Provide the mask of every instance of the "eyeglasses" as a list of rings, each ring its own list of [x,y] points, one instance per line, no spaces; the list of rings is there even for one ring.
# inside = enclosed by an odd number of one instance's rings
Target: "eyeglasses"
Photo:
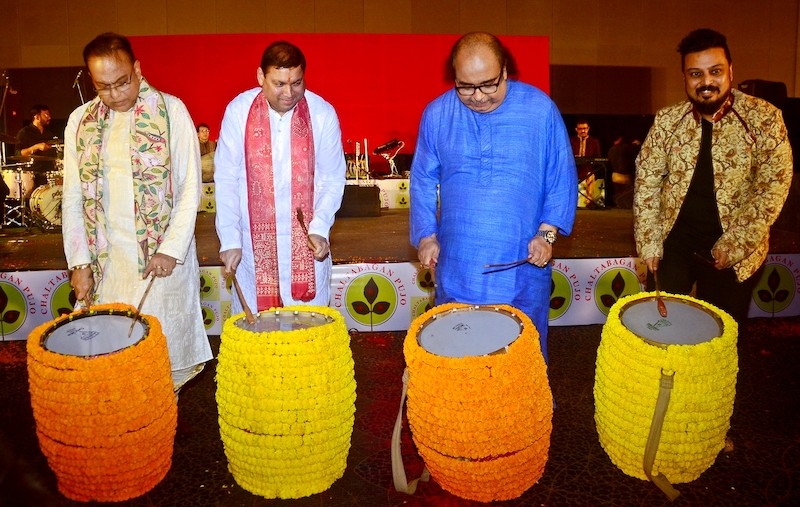
[[[503,70],[494,81],[496,82],[490,84],[476,85],[468,85],[460,86],[456,85],[455,88],[458,94],[462,96],[473,96],[476,90],[480,90],[484,94],[491,94],[497,91],[503,78]]]
[[[131,84],[133,75],[134,69],[131,69],[131,71],[126,82],[110,85],[100,88],[94,88],[95,92],[99,95],[110,95],[112,91],[117,91],[121,93],[127,91]]]

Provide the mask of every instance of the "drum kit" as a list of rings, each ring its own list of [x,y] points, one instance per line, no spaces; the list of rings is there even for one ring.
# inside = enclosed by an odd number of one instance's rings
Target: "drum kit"
[[[9,188],[3,204],[4,212],[3,226],[11,226],[26,227],[35,226],[45,230],[53,230],[61,227],[61,205],[63,174],[63,141],[55,139],[47,143],[56,150],[57,156],[3,156],[0,162],[3,185]],[[15,138],[0,133],[2,143],[17,142]],[[36,187],[37,174],[43,174],[47,182]]]

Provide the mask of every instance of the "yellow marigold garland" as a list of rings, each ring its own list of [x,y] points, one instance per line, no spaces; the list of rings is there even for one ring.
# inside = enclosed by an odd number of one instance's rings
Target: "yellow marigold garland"
[[[643,467],[643,458],[658,396],[662,371],[674,375],[674,383],[652,472],[654,476],[660,472],[672,483],[690,482],[700,476],[715,460],[718,453],[724,446],[733,408],[738,367],[737,343],[738,325],[729,315],[710,304],[688,296],[667,295],[705,308],[722,320],[722,334],[707,342],[691,345],[674,344],[664,347],[648,343],[625,327],[620,318],[620,311],[637,300],[654,298],[654,293],[639,293],[619,300],[610,310],[598,350],[594,390],[596,424],[601,444],[614,464],[628,475],[647,480]]]
[[[81,501],[123,501],[146,493],[162,480],[170,468],[177,421],[177,406],[173,388],[166,340],[156,317],[141,315],[146,330],[143,338],[134,344],[112,353],[89,357],[60,354],[44,348],[43,342],[53,330],[68,321],[104,314],[133,316],[135,309],[129,305],[107,304],[92,307],[88,317],[85,311],[74,312],[31,330],[27,342],[29,387],[40,446],[57,478],[59,491],[70,499]]]
[[[316,313],[330,319],[329,323],[304,329],[264,332],[250,331],[237,326],[236,322],[244,319],[244,313],[230,317],[223,325],[216,377],[220,432],[231,472],[239,485],[250,492],[268,498],[298,498],[325,491],[344,473],[353,429],[356,391],[353,359],[346,325],[340,313],[327,307],[298,306],[278,309],[282,312]]]
[[[538,481],[543,474],[549,451],[552,424],[553,402],[537,331],[528,317],[512,307],[501,305],[495,308],[516,315],[522,322],[522,332],[505,353],[474,357],[450,358],[429,353],[418,343],[418,335],[423,325],[434,316],[471,307],[463,304],[444,304],[430,310],[413,321],[404,343],[404,352],[409,374],[407,415],[415,443],[434,479],[446,490],[464,498],[481,501],[503,500],[516,498]]]

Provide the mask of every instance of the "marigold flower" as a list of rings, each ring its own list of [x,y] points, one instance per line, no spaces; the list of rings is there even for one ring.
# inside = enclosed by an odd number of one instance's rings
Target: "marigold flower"
[[[177,405],[172,382],[166,339],[157,318],[140,314],[145,330],[144,337],[136,343],[111,353],[89,357],[57,353],[45,348],[44,343],[52,331],[75,320],[103,314],[132,316],[136,310],[129,305],[109,304],[92,307],[90,312],[78,311],[41,325],[30,332],[27,342],[29,389],[40,447],[57,479],[59,491],[68,498],[79,501],[122,501],[143,495],[162,480],[171,466],[174,440],[177,423]]]
[[[654,293],[643,292],[620,299],[610,310],[597,354],[594,390],[596,426],[601,444],[614,464],[628,475],[646,480],[643,459],[659,393],[662,374],[673,375],[674,381],[651,474],[663,474],[672,483],[688,482],[697,478],[714,462],[719,451],[724,447],[734,403],[736,378],[738,370],[737,340],[738,326],[729,315],[710,304],[688,296],[670,294],[665,297],[712,314],[721,322],[720,335],[695,345],[675,344],[661,346],[653,343],[655,337],[639,337],[622,323],[621,313],[644,300],[654,300]],[[673,325],[684,325],[687,334],[693,331],[692,324],[674,322]]]
[[[404,352],[409,374],[407,414],[414,441],[433,478],[446,490],[461,497],[484,502],[517,498],[541,478],[548,457],[552,424],[553,401],[537,332],[530,319],[517,309],[503,305],[491,308],[517,316],[521,322],[521,334],[507,347],[507,351],[483,356],[452,358],[432,354],[420,345],[418,339],[422,326],[433,317],[460,311],[471,311],[474,307],[462,304],[445,304],[433,308],[413,321],[404,342]]]
[[[299,498],[327,490],[345,471],[354,421],[356,388],[350,338],[341,313],[327,307],[298,306],[281,308],[281,312],[317,313],[328,318],[327,324],[300,329],[262,332],[248,330],[236,325],[244,319],[244,313],[230,317],[223,325],[216,377],[220,432],[231,473],[242,488],[266,498]]]

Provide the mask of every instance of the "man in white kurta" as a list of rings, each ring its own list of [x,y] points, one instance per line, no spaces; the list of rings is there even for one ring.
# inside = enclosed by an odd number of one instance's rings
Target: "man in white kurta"
[[[284,306],[301,304],[328,306],[330,295],[331,259],[329,253],[328,238],[336,213],[340,206],[345,182],[346,167],[341,141],[341,131],[335,109],[319,96],[304,89],[304,59],[302,64],[279,68],[273,64],[257,70],[260,87],[243,92],[228,104],[223,120],[215,157],[216,228],[220,241],[221,256],[227,272],[235,272],[248,306],[253,310],[257,309],[256,276],[246,169],[245,137],[249,110],[258,94],[263,93],[267,97],[271,137],[279,286],[280,298]],[[292,166],[291,127],[297,104],[303,97],[307,101],[313,134],[314,157],[313,178],[313,217],[308,224],[309,247],[314,253],[315,296],[308,300],[294,298],[291,289],[292,271],[291,230],[297,219],[291,196]],[[244,310],[235,296],[232,301],[234,314]],[[289,45],[296,52],[296,47]]]
[[[127,303],[136,306],[145,292],[151,275],[156,276],[141,312],[157,317],[166,336],[176,390],[201,369],[212,356],[204,326],[199,298],[199,268],[194,237],[194,231],[200,188],[200,164],[199,147],[192,120],[184,104],[175,97],[161,93],[167,114],[169,151],[169,175],[172,187],[172,205],[167,226],[155,254],[150,257],[144,267],[140,266],[134,207],[134,183],[131,153],[131,133],[134,108],[141,105],[140,90],[148,89],[147,82],[142,78],[139,63],[125,48],[115,48],[111,55],[89,56],[87,63],[99,97],[71,113],[65,132],[64,181],[62,209],[64,248],[74,290],[79,299],[89,299],[94,292],[94,303]],[[107,244],[107,255],[99,259],[89,245],[99,239],[90,236],[84,223],[85,203],[79,168],[80,123],[90,108],[98,108],[98,99],[107,107],[107,123],[103,130],[99,172],[102,176],[102,208],[105,212],[103,234]],[[103,276],[95,288],[94,269],[99,269]]]

